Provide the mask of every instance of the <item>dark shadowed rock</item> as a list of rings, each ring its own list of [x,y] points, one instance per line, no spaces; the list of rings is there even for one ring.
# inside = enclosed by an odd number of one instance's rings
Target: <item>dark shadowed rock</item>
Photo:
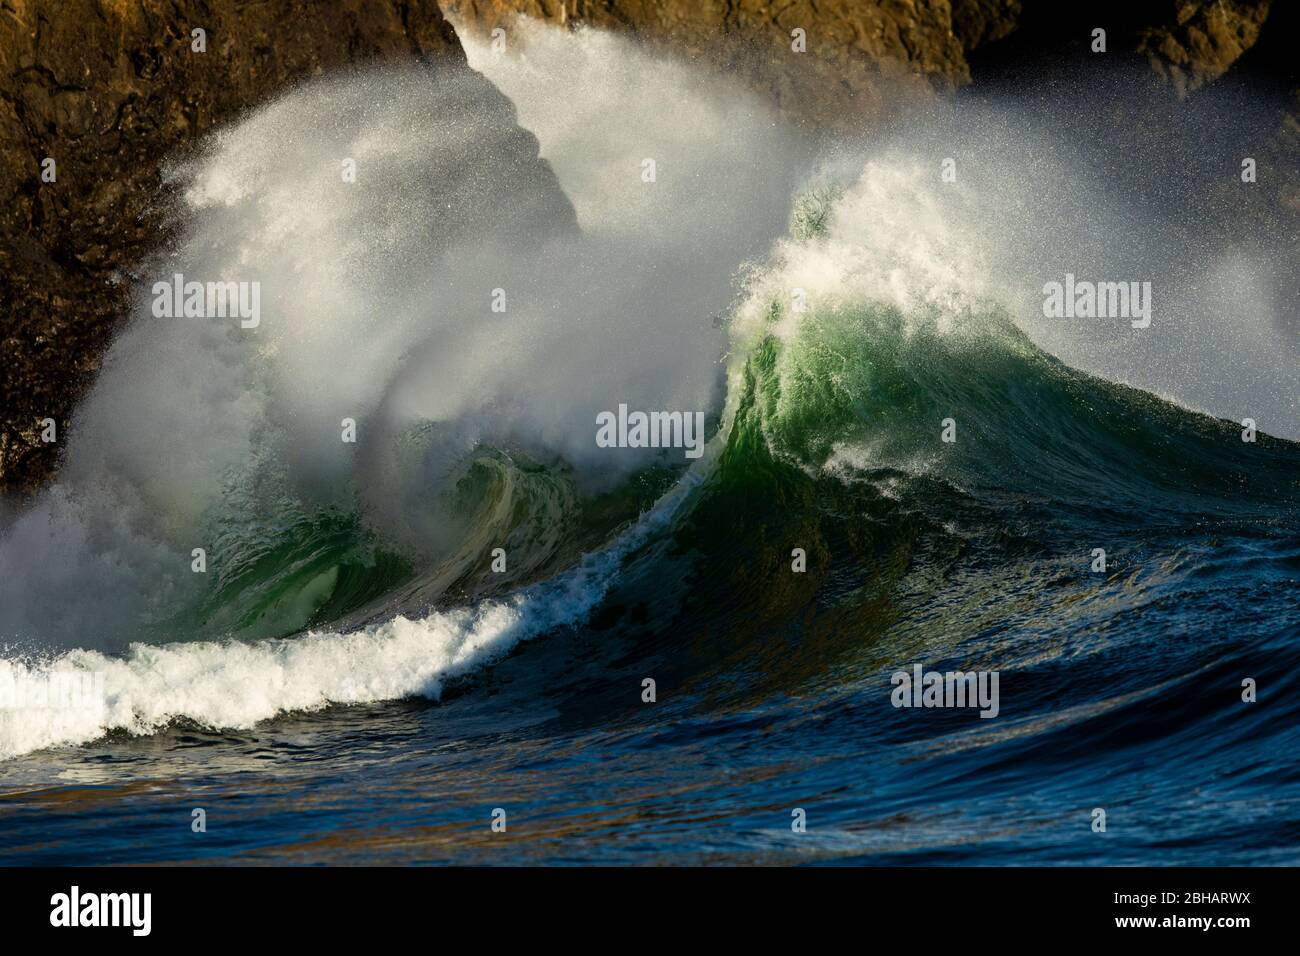
[[[953,0],[952,7],[953,30],[965,50],[969,52],[985,44],[1003,39],[1011,34],[1018,28],[1023,9],[1020,0]]]
[[[1144,55],[1157,75],[1169,81],[1180,95],[1193,91],[1223,75],[1258,39],[1270,10],[1271,0],[1214,0],[1214,2],[1186,2],[1171,4],[1174,9],[1172,20],[1144,27],[1139,30],[1138,51]]]

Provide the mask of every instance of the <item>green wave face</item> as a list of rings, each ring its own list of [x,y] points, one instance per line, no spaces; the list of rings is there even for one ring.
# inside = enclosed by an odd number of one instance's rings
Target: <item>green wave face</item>
[[[1074,371],[1039,349],[997,307],[947,314],[935,307],[907,313],[895,306],[870,302],[839,302],[798,315],[794,334],[763,334],[732,379],[738,393],[728,454],[733,460],[760,444],[773,456],[812,472],[851,473],[883,469],[942,480],[969,494],[1009,495],[1126,510],[1183,512],[1197,509],[1197,499],[1211,495],[1228,514],[1297,499],[1297,445],[1265,435],[1245,444],[1240,425],[1192,412],[1144,392]],[[775,328],[790,318],[789,306],[774,300],[767,308],[767,323]]]
[[[1034,345],[995,304],[936,296],[908,307],[851,291],[852,283],[828,283],[797,312],[790,294],[801,273],[795,268],[760,278],[734,321],[725,432],[710,474],[674,527],[674,551],[695,561],[686,597],[671,626],[700,631],[699,642],[740,672],[756,695],[875,666],[933,640],[939,647],[1015,618],[1030,632],[1054,633],[1111,602],[1158,591],[1192,555],[1208,556],[1224,536],[1257,537],[1300,530],[1300,446],[1264,435],[1243,443],[1241,426],[1190,411],[1141,391],[1073,370]],[[786,262],[835,243],[831,189],[797,203]],[[1112,554],[1108,574],[1090,574],[1091,549],[1102,545]],[[1110,586],[1115,574],[1143,576],[1133,591]],[[818,268],[839,251],[829,247]]]
[[[367,523],[358,495],[348,492],[349,506],[310,511],[271,477],[232,476],[220,506],[208,518],[210,588],[199,601],[151,626],[159,638],[196,640],[222,638],[249,640],[287,636],[313,628],[355,626],[401,613],[418,613],[440,603],[471,601],[551,576],[607,542],[614,533],[632,523],[674,483],[680,471],[665,467],[644,468],[611,492],[581,497],[572,470],[562,462],[540,464],[521,452],[479,447],[458,464],[452,477],[440,489],[414,499],[407,517],[414,534],[437,523],[440,541],[453,541],[453,546],[422,551],[406,541],[390,540]],[[426,443],[432,427],[425,423],[408,430],[398,441],[397,467],[416,468],[419,448]],[[266,485],[278,488],[267,496]]]

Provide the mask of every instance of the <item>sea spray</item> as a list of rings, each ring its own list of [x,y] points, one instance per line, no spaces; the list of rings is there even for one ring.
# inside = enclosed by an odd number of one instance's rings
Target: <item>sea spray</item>
[[[59,482],[0,531],[0,637],[32,650],[86,647],[121,652],[134,641],[214,639],[228,623],[236,636],[293,633],[343,605],[337,593],[369,562],[404,562],[415,572],[476,562],[465,541],[478,536],[460,484],[486,453],[551,469],[584,495],[609,493],[653,461],[652,448],[601,456],[590,435],[594,414],[623,400],[639,408],[713,408],[721,401],[717,359],[725,337],[706,317],[727,307],[737,266],[781,232],[797,166],[795,140],[773,125],[770,112],[712,88],[694,89],[691,69],[630,50],[626,41],[590,37],[580,96],[566,96],[566,105],[621,142],[654,134],[663,173],[646,194],[635,166],[622,186],[617,156],[593,151],[570,129],[537,161],[535,139],[515,124],[513,105],[477,73],[394,68],[317,80],[217,132],[194,158],[171,169],[178,240],[142,269],[133,318],[106,356],[103,371],[74,417]],[[158,275],[182,277],[168,302],[188,283],[236,281],[260,292],[258,325],[154,317]],[[630,93],[650,77],[674,84],[701,122],[685,126]],[[570,54],[532,60],[547,84],[572,80]],[[499,499],[495,508],[525,522],[532,504]],[[598,78],[621,70],[626,93],[611,93]],[[721,176],[708,204],[699,203],[697,182]],[[206,551],[207,575],[190,570],[195,548]],[[355,160],[355,176],[339,176],[338,156]],[[319,529],[348,526],[349,541]],[[531,480],[509,483],[525,499]],[[542,527],[533,538],[564,537]]]

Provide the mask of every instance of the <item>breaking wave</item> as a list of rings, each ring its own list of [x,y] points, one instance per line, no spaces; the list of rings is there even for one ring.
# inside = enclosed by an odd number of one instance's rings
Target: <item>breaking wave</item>
[[[487,49],[467,40],[471,60],[518,104],[522,133],[511,102],[479,73],[380,72],[337,77],[303,87],[216,136],[201,156],[174,170],[174,211],[181,238],[140,271],[134,315],[75,419],[60,481],[9,522],[1,537],[0,692],[29,705],[0,709],[0,757],[180,722],[244,728],[284,712],[441,693],[531,638],[611,621],[655,648],[684,623],[712,629],[718,671],[754,655],[742,696],[788,691],[818,677],[819,653],[796,669],[753,640],[756,631],[819,617],[841,655],[926,625],[926,642],[997,630],[1092,629],[1147,601],[1210,599],[1191,585],[1223,559],[1264,588],[1267,614],[1238,624],[1275,638],[1271,622],[1295,614],[1300,448],[1266,433],[1243,444],[1240,426],[1117,381],[1073,368],[1046,350],[1028,296],[1048,273],[1023,267],[1035,230],[989,235],[1020,204],[987,181],[943,186],[914,143],[819,160],[740,90],[700,85],[690,71],[597,33],[534,35],[525,60],[493,65]],[[619,406],[707,411],[712,444],[698,463],[670,451],[597,448],[596,413]],[[255,330],[231,322],[153,318],[146,291],[157,274],[260,282],[263,318]],[[85,706],[40,706],[67,674],[93,677]],[[1118,570],[1092,583],[1081,572],[1094,545],[1112,549]],[[1042,640],[998,645],[1004,668],[1045,653]],[[1116,586],[1117,573],[1138,574],[1141,555],[1167,562],[1135,591]],[[808,553],[807,577],[787,573],[792,548]],[[994,613],[990,601],[1009,592],[1014,608]],[[642,178],[644,157],[656,158],[657,180]],[[338,174],[343,160],[355,161],[355,183]],[[1147,386],[1178,398],[1173,379]]]

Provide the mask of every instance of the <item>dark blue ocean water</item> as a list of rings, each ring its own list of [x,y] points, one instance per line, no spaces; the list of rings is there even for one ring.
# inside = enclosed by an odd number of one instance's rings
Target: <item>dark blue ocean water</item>
[[[188,862],[317,863],[1294,864],[1300,860],[1300,613],[1296,585],[1300,540],[1263,535],[1196,535],[1180,544],[1146,534],[1143,561],[1102,579],[1054,560],[1028,558],[996,573],[960,558],[941,581],[902,579],[884,609],[844,601],[854,586],[829,573],[808,605],[772,625],[764,608],[728,634],[745,607],[695,607],[673,595],[709,573],[707,559],[642,555],[656,575],[681,575],[648,591],[636,559],[587,627],[560,629],[524,643],[506,661],[448,687],[442,700],[347,706],[279,718],[246,732],[217,732],[181,725],[152,736],[113,738],[10,760],[0,768],[0,859],[9,864]],[[889,674],[911,661],[938,670],[996,667],[1000,674],[1000,714],[987,720],[971,710],[892,707]],[[642,702],[643,678],[655,678],[657,702]],[[1257,682],[1257,701],[1241,700],[1245,677]],[[195,807],[206,813],[206,833],[191,829]],[[806,832],[792,832],[794,809],[805,811]],[[1106,832],[1092,829],[1094,809],[1105,809]],[[496,808],[505,810],[505,833],[490,828]]]

